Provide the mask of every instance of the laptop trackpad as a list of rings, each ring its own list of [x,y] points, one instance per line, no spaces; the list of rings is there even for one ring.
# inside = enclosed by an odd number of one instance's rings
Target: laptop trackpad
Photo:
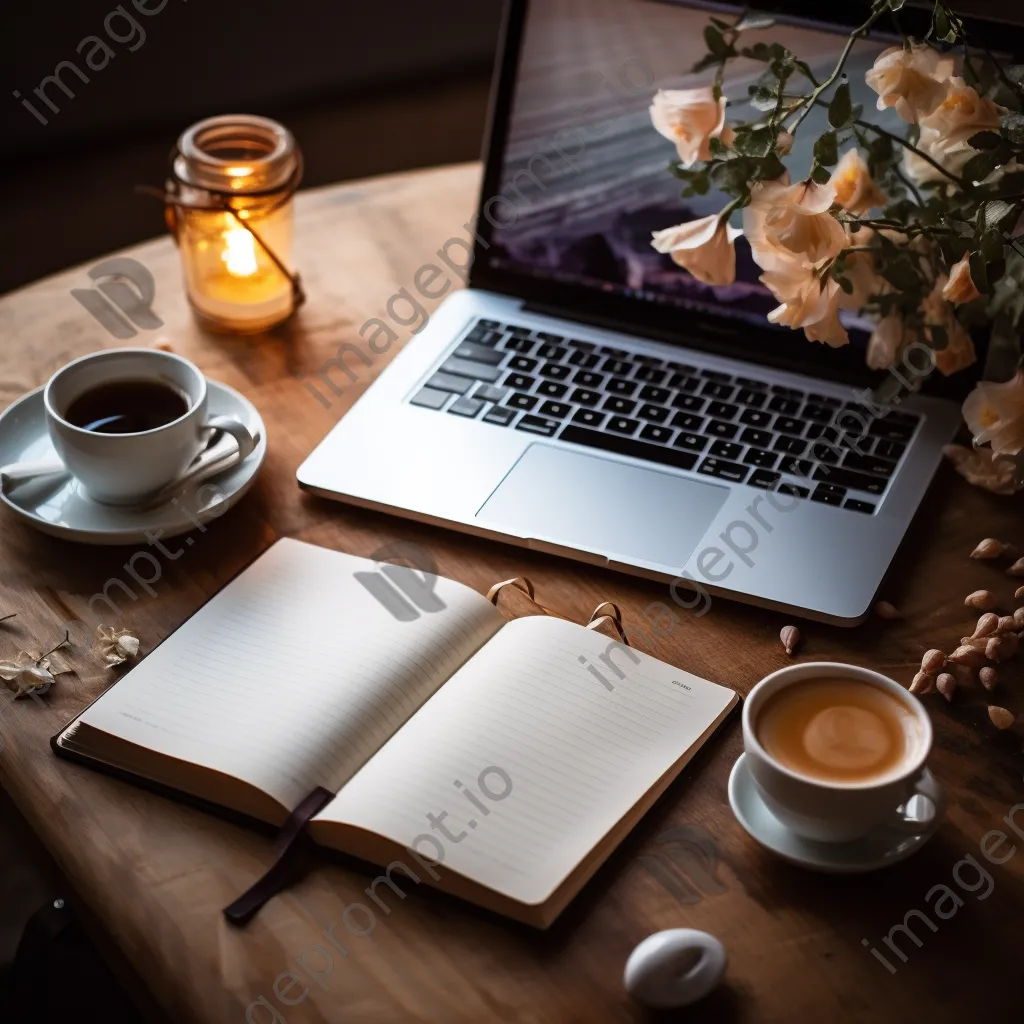
[[[535,443],[528,448],[477,513],[476,519],[490,527],[501,529],[519,537],[544,540],[567,547],[597,552],[623,561],[640,561],[681,569],[729,495],[728,487],[683,478],[664,471]]]

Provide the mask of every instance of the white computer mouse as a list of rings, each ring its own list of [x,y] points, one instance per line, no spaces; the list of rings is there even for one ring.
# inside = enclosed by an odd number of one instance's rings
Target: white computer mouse
[[[728,957],[722,943],[710,934],[693,929],[670,929],[652,934],[637,945],[627,960],[624,973],[624,983],[629,994],[639,1002],[653,1008],[672,1008],[685,1006],[704,998],[719,984],[725,972]]]

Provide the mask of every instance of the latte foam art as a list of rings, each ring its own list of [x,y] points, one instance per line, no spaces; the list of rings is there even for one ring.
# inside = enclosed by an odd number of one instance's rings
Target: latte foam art
[[[862,707],[850,706],[834,706],[820,711],[807,723],[803,735],[803,746],[808,756],[822,768],[848,772],[869,771],[885,763],[892,754],[892,739],[884,721],[877,713]]]

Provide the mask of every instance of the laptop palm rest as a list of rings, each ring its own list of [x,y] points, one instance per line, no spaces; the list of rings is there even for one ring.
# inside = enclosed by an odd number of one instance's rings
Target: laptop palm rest
[[[526,450],[477,513],[476,518],[481,524],[524,538],[549,542],[572,549],[590,551],[619,559],[682,568],[729,495],[729,488],[623,462],[535,443]]]

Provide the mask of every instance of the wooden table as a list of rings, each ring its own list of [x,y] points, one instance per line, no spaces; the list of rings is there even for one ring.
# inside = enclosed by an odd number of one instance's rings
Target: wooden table
[[[533,933],[422,890],[411,894],[364,940],[350,936],[322,987],[301,969],[323,970],[323,934],[369,883],[364,870],[326,865],[270,904],[245,932],[229,928],[220,912],[272,859],[267,838],[53,757],[47,740],[108,684],[109,675],[87,650],[75,650],[76,674],[63,676],[42,707],[30,700],[2,703],[2,782],[69,878],[81,900],[171,1020],[210,1022],[302,1022],[595,1022],[644,1019],[621,988],[622,967],[633,945],[653,930],[682,926],[707,929],[722,939],[731,955],[726,986],[685,1018],[691,1021],[1019,1021],[1020,926],[1024,916],[1024,852],[999,867],[984,860],[978,846],[1021,797],[1021,737],[992,728],[980,690],[949,705],[938,694],[926,698],[937,729],[932,766],[950,792],[948,820],[921,854],[889,870],[861,877],[823,877],[780,863],[747,837],[729,811],[725,785],[742,743],[736,721],[660,802],[549,934]],[[572,616],[586,616],[600,598],[614,599],[634,626],[652,601],[670,602],[664,586],[308,497],[294,483],[297,465],[385,366],[377,357],[328,409],[310,395],[296,375],[312,377],[342,341],[362,345],[357,327],[377,315],[448,237],[461,233],[475,202],[480,170],[470,165],[351,184],[304,194],[298,199],[296,256],[310,300],[292,324],[268,337],[247,340],[205,336],[192,322],[181,293],[177,254],[167,238],[128,251],[155,274],[162,330],[141,333],[136,344],[161,339],[252,399],[267,422],[271,449],[258,486],[235,511],[209,525],[183,557],[162,563],[162,578],[124,614],[148,647],[167,634],[276,537],[291,536],[364,556],[399,538],[428,548],[442,573],[482,590],[495,580],[526,572],[548,604]],[[856,660],[908,684],[926,647],[950,649],[973,625],[963,595],[985,585],[1012,601],[1013,581],[967,554],[985,534],[1024,542],[1020,502],[974,490],[944,467],[882,591],[906,616],[849,630],[805,623],[798,658]],[[82,616],[87,600],[122,570],[134,549],[84,547],[46,538],[4,514],[0,519],[1,611],[19,612],[12,629],[0,632],[0,657],[52,641],[61,621]],[[117,344],[68,293],[89,283],[80,267],[0,299],[0,404],[6,405],[74,356]],[[746,692],[764,675],[788,662],[777,637],[788,618],[717,599],[703,618],[681,611],[669,636],[640,631],[638,645],[665,660]],[[897,937],[907,963],[890,954],[880,940],[940,884],[951,886],[963,903],[946,902],[934,933],[913,915],[909,920],[922,945]],[[993,882],[970,892],[979,875],[967,864],[953,871],[966,854],[986,868]],[[1004,691],[1021,690],[1019,662],[1002,669]],[[873,957],[863,940],[889,956],[895,975]],[[1020,711],[1020,699],[1002,694],[998,702]]]

